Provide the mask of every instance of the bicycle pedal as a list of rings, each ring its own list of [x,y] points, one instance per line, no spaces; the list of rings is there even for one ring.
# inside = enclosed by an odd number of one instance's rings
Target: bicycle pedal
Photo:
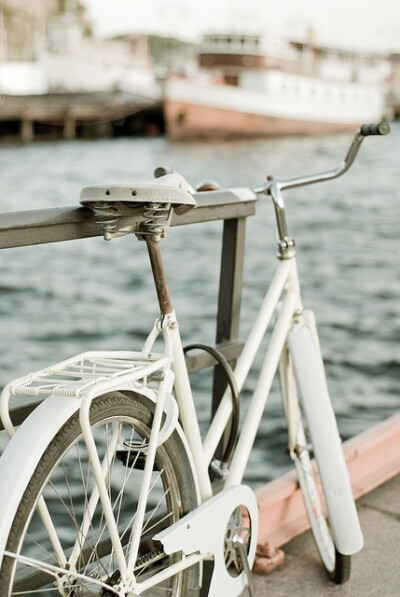
[[[244,540],[241,536],[237,535],[232,539],[232,544],[236,552],[243,570],[247,578],[248,590],[250,597],[256,597],[254,587],[252,575],[248,560],[247,552]]]

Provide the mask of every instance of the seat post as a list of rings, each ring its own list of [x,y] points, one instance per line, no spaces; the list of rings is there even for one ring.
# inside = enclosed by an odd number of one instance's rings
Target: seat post
[[[161,252],[159,242],[152,240],[149,237],[145,238],[150,260],[158,300],[161,314],[166,315],[170,314],[173,311],[168,287],[166,275]]]

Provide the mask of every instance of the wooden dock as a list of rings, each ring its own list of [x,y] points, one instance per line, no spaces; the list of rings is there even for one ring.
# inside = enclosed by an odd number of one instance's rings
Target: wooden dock
[[[45,95],[0,95],[0,140],[16,139],[29,142],[37,138],[56,138],[73,139],[77,137],[88,137],[115,136],[127,129],[126,133],[154,134],[163,130],[161,98],[151,98],[118,90],[111,91],[64,93],[49,93]]]

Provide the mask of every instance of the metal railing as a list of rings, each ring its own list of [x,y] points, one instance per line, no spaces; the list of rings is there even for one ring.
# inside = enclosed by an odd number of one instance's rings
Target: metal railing
[[[256,195],[249,189],[232,189],[234,190],[207,191],[194,194],[198,207],[180,215],[173,215],[171,226],[178,226],[219,220],[223,221],[218,307],[216,322],[216,347],[232,365],[242,351],[242,343],[238,341],[243,271],[246,218],[255,213]],[[103,235],[96,223],[94,214],[90,209],[82,207],[65,207],[0,214],[0,249],[21,247],[95,237]],[[226,387],[226,374],[210,354],[205,352],[191,356],[186,359],[188,371],[195,371],[214,365],[213,398],[212,412],[214,411]],[[20,424],[39,403],[40,399],[35,397],[29,400],[25,398],[15,398],[10,417],[15,425]]]

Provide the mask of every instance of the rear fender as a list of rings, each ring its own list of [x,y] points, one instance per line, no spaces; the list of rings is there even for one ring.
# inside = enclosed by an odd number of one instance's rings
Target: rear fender
[[[81,405],[81,398],[51,395],[38,406],[20,426],[9,442],[0,460],[0,513],[0,567],[12,524],[20,502],[28,484],[44,452],[59,430],[79,409]],[[175,399],[167,394],[165,404],[166,417],[160,433],[160,443],[164,442],[176,428],[186,449],[187,455],[192,465],[194,471],[190,450],[178,421],[178,410]],[[144,387],[139,390],[135,390],[135,394],[141,394],[155,403],[156,394],[150,389]],[[118,391],[125,391],[122,387]]]

